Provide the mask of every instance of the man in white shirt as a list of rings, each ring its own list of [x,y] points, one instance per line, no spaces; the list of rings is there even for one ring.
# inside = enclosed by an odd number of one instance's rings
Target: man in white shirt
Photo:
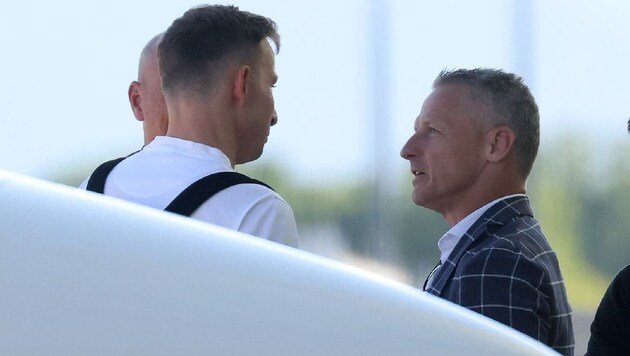
[[[539,119],[538,108],[529,90],[518,76],[493,69],[461,70],[440,72],[415,122],[414,133],[401,150],[401,156],[410,162],[413,176],[413,200],[416,204],[440,213],[452,228],[437,242],[441,252],[440,261],[427,280],[424,288],[427,292],[468,308],[514,328],[565,354],[573,355],[574,345],[571,312],[557,258],[534,217],[526,192],[526,180],[532,168],[539,147]]]
[[[270,43],[279,49],[279,36],[274,22],[268,18],[242,11],[236,7],[215,5],[192,8],[174,22],[164,34],[159,45],[159,65],[164,97],[168,111],[168,129],[165,136],[158,136],[141,150],[123,159],[107,162],[97,169],[96,174],[104,166],[106,173],[96,178],[105,194],[161,209],[183,213],[169,209],[194,188],[210,191],[230,180],[228,186],[192,208],[184,215],[294,247],[298,246],[298,234],[292,209],[278,194],[262,183],[235,173],[233,167],[259,158],[272,126],[277,122],[272,89],[277,81],[275,70],[275,55]],[[91,182],[96,179],[94,174],[82,185],[90,190]],[[209,184],[194,184],[208,178],[212,178]],[[198,189],[187,196],[199,197]]]

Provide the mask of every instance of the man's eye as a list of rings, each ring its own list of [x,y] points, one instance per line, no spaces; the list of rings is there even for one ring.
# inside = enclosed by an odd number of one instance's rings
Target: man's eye
[[[438,133],[440,132],[436,129],[432,127],[429,127],[428,130],[429,133],[432,134]]]

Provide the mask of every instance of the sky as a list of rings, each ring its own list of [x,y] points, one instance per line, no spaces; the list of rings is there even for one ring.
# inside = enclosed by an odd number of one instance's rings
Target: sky
[[[413,123],[436,75],[444,68],[494,67],[522,75],[537,99],[540,108],[543,150],[567,133],[583,134],[586,140],[602,146],[628,139],[625,127],[630,111],[630,70],[626,65],[630,58],[630,2],[619,0],[587,1],[565,0],[544,1],[496,0],[461,1],[355,0],[339,1],[237,0],[229,3],[276,20],[283,41],[275,66],[280,79],[274,92],[280,121],[272,130],[262,158],[254,164],[277,163],[297,182],[316,185],[326,181],[354,182],[378,171],[401,173],[409,168],[399,156],[400,149],[412,132]],[[46,178],[72,167],[94,167],[100,162],[136,151],[142,144],[142,124],[134,119],[126,96],[129,83],[136,78],[139,52],[150,38],[167,28],[174,19],[201,2],[140,0],[99,2],[62,0],[53,2],[36,0],[29,2],[5,2],[0,13],[0,104],[2,108],[0,138],[0,169]]]

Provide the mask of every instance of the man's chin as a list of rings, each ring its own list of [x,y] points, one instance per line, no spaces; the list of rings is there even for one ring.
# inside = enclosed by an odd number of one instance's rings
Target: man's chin
[[[254,161],[261,157],[263,152],[262,153],[262,148],[259,153],[246,156],[239,159],[236,160],[238,161],[234,164],[236,165],[239,165]]]
[[[427,198],[426,196],[416,195],[418,194],[412,194],[412,200],[414,203],[415,204],[422,207],[430,209],[430,202]]]

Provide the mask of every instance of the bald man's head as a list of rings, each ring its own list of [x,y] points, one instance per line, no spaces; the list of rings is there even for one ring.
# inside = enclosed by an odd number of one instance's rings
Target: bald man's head
[[[161,82],[159,69],[158,50],[158,46],[163,34],[158,34],[147,43],[141,53],[138,71],[138,79],[130,84],[128,92],[129,100],[136,119],[143,122],[144,138],[144,145],[148,144],[157,136],[165,135],[168,127],[168,115],[164,99],[161,88]]]

